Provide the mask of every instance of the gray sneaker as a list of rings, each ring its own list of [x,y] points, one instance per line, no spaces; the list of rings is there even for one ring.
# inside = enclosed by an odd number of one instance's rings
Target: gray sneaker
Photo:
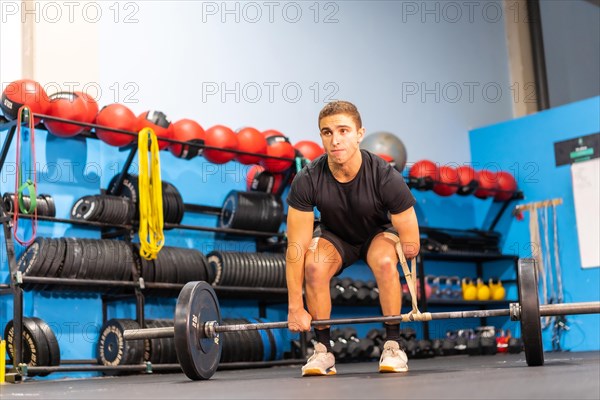
[[[313,355],[308,359],[306,364],[302,368],[302,376],[309,376],[332,375],[336,374],[335,361],[335,357],[331,352],[327,352],[326,346],[321,343],[316,343],[314,349]]]
[[[380,358],[379,367],[379,372],[405,372],[409,370],[407,364],[408,358],[404,351],[400,349],[398,342],[394,340],[389,340],[385,342],[383,350]]]

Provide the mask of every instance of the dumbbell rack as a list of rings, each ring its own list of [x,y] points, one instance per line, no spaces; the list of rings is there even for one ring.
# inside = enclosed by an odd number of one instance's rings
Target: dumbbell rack
[[[426,297],[425,272],[425,260],[466,263],[475,263],[476,271],[477,276],[483,276],[484,267],[486,262],[501,261],[512,262],[515,272],[515,279],[518,279],[518,263],[519,257],[514,255],[496,254],[498,255],[488,254],[447,254],[425,251],[422,250],[416,260],[418,278],[420,282],[419,292],[419,310],[422,312],[427,312],[429,306],[455,306],[487,308],[506,308],[511,302],[515,302],[518,300],[484,301],[470,301],[459,299],[434,299],[428,300]],[[424,339],[430,339],[428,322],[423,322],[423,331]],[[481,326],[487,325],[487,318],[481,318]]]
[[[102,295],[102,322],[107,322],[107,303],[119,298],[135,296],[136,302],[136,319],[141,327],[145,327],[145,289],[153,289],[179,291],[184,284],[157,282],[145,282],[139,275],[136,268],[132,266],[132,281],[97,280],[23,276],[18,269],[11,222],[12,213],[7,213],[0,201],[0,220],[3,225],[10,279],[10,284],[0,284],[0,296],[10,292],[13,298],[14,347],[13,374],[9,374],[7,378],[17,381],[21,380],[21,370],[16,368],[23,361],[23,283],[33,283],[49,285],[121,287],[134,290],[132,294],[110,295]],[[60,366],[28,367],[29,371],[38,373],[88,371],[127,371],[180,370],[179,364],[148,365],[149,363],[138,365],[104,366],[96,364],[97,360],[62,360]],[[266,318],[266,304],[284,302],[287,297],[287,290],[283,288],[257,288],[220,286],[214,288],[218,295],[231,298],[240,298],[249,297],[259,301],[259,318]],[[38,220],[54,223],[62,223],[102,228],[101,235],[102,239],[120,237],[130,243],[135,227],[131,225],[121,225],[90,221],[65,219],[53,217],[37,216]],[[220,228],[164,223],[165,229],[177,229],[205,231],[237,236],[251,236],[257,238],[282,238],[284,234],[277,232],[267,232],[226,228]],[[303,363],[305,359],[285,359],[270,361],[235,362],[221,364],[221,369],[248,368]],[[16,131],[16,122],[6,120],[0,115],[0,131],[9,129],[0,153],[0,173],[2,170]],[[129,154],[115,186],[117,190],[123,184],[123,180],[137,153],[137,147],[133,144],[121,150],[129,150]],[[185,212],[192,212],[217,215],[221,212],[218,207],[190,204],[184,204]],[[91,127],[96,125],[55,118],[53,119]],[[306,356],[306,343],[305,336],[301,334],[302,354]],[[80,135],[87,138],[98,139],[91,131],[85,131]],[[186,143],[168,138],[163,141],[184,144]],[[270,158],[288,160],[283,158],[262,155]],[[20,215],[20,218],[33,218],[27,215]],[[256,154],[238,151],[231,151],[246,154]],[[285,185],[281,186],[278,196],[283,190]]]

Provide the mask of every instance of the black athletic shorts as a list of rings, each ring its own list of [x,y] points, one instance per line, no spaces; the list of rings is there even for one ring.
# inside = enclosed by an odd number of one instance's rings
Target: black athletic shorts
[[[365,243],[356,245],[351,244],[342,239],[334,233],[329,230],[324,224],[320,223],[315,227],[312,238],[323,238],[331,242],[342,258],[342,266],[340,270],[336,275],[338,275],[346,268],[350,266],[360,259],[366,262],[366,258],[368,250],[372,241],[375,236],[382,232],[388,232],[398,236],[396,229],[390,224],[383,226],[373,233]]]

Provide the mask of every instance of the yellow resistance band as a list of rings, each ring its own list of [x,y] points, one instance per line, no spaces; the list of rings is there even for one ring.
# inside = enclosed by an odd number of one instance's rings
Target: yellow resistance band
[[[163,203],[158,140],[154,132],[151,128],[144,128],[139,133],[138,139],[139,169],[139,209],[140,219],[139,223],[140,255],[147,260],[156,259],[159,252],[164,244],[163,221]],[[150,168],[150,176],[148,170],[149,166],[148,153],[148,140],[151,140],[150,149],[151,153]]]

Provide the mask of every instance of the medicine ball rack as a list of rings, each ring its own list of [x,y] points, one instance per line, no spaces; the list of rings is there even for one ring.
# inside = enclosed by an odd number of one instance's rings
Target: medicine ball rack
[[[22,339],[23,323],[23,284],[58,285],[96,287],[110,286],[133,289],[133,294],[102,295],[102,314],[104,323],[107,319],[107,302],[113,299],[136,296],[136,319],[141,326],[145,326],[145,301],[144,290],[152,289],[178,291],[185,285],[181,284],[158,282],[145,282],[139,275],[135,267],[132,267],[132,281],[124,281],[23,276],[18,269],[12,233],[11,218],[14,213],[8,213],[0,203],[0,220],[3,226],[10,278],[10,284],[0,284],[0,294],[11,293],[13,298],[13,319],[15,339],[14,346],[15,354],[12,372],[7,375],[7,381],[19,382],[27,372],[27,366],[22,364],[23,356],[23,343]],[[86,371],[132,371],[149,372],[161,370],[180,370],[180,364],[150,364],[109,366],[84,364],[94,364],[97,360],[63,360],[59,366],[33,367],[30,370],[39,373]],[[278,303],[286,300],[287,289],[281,288],[218,286],[216,292],[236,298],[250,297],[259,301],[259,313],[261,318],[265,317],[267,303]],[[109,224],[100,222],[47,217],[38,215],[37,220],[55,223],[63,223],[102,228],[102,238],[121,237],[130,242],[135,226],[127,224]],[[178,229],[213,232],[237,236],[252,236],[258,238],[282,238],[285,234],[277,232],[266,232],[240,229],[220,228],[164,223],[164,229]],[[302,363],[306,359],[283,359],[270,361],[232,362],[222,364],[223,369],[262,367]],[[16,121],[9,121],[0,115],[0,131],[8,130],[0,155],[0,171],[2,171],[8,152],[16,131]],[[121,148],[121,152],[129,150],[127,160],[113,187],[115,192],[120,188],[138,150],[134,140],[134,144]],[[220,215],[221,209],[217,207],[184,203],[184,211],[214,215]],[[91,128],[100,126],[34,113],[31,117],[66,122]],[[258,154],[231,149],[201,145],[196,146],[205,148],[250,155]],[[137,133],[105,127],[101,128],[137,137]],[[86,130],[79,135],[88,138],[99,139],[92,131]],[[294,162],[294,159],[259,154],[264,158],[271,158]],[[182,141],[160,138],[170,143],[188,144]],[[302,340],[302,354],[306,354],[306,341]],[[286,185],[282,185],[277,195],[280,196]],[[285,179],[287,183],[291,174],[291,167]],[[20,214],[19,218],[32,218],[32,216]],[[39,128],[46,131],[44,125],[38,124]]]

